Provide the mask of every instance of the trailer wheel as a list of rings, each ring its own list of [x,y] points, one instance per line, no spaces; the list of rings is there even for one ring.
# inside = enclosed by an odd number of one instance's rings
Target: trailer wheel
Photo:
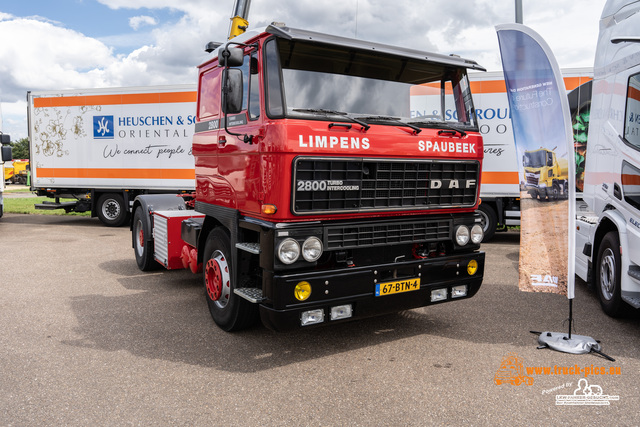
[[[484,204],[480,204],[477,211],[481,216],[481,224],[484,233],[483,242],[487,242],[492,239],[496,231],[497,227],[497,215],[494,209],[489,205]]]
[[[253,325],[258,317],[257,306],[240,297],[233,292],[236,285],[233,281],[232,266],[232,255],[229,234],[219,226],[208,235],[205,247],[203,261],[203,276],[208,307],[212,317],[216,324],[222,329],[229,332],[244,329]]]
[[[133,220],[132,235],[132,239],[136,260],[138,267],[141,271],[152,271],[160,265],[154,260],[154,243],[152,239],[150,223],[148,215],[145,214],[144,209],[138,208],[135,212]]]
[[[123,225],[127,222],[128,212],[124,202],[124,198],[120,195],[115,193],[108,193],[101,195],[98,199],[97,214],[101,222],[105,225],[111,227],[118,227]]]
[[[596,288],[603,311],[608,315],[612,317],[617,317],[623,315],[624,304],[621,298],[621,268],[620,245],[617,232],[613,231],[607,233],[604,237],[600,246],[598,253],[596,269]]]

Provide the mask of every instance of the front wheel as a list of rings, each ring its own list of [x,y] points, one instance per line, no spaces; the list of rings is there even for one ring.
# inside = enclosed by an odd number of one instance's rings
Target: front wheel
[[[596,287],[601,306],[604,312],[611,317],[617,317],[623,314],[624,304],[621,298],[621,263],[619,238],[617,232],[613,231],[605,235],[599,248],[596,267]]]
[[[233,282],[232,255],[229,234],[219,226],[211,232],[207,238],[203,260],[204,267],[203,272],[207,303],[212,317],[216,324],[222,329],[229,332],[236,331],[250,327],[255,323],[258,317],[257,306],[240,297],[233,292],[236,286]]]
[[[128,211],[122,196],[116,193],[108,193],[101,195],[98,199],[97,214],[102,223],[110,227],[118,227],[124,225],[127,220],[128,215]]]

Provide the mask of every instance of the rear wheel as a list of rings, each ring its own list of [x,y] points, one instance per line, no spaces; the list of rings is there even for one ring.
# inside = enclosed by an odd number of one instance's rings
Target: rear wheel
[[[258,318],[257,306],[240,297],[233,292],[236,286],[233,282],[232,255],[229,234],[219,226],[209,234],[205,247],[203,260],[204,266],[203,271],[205,290],[209,310],[214,321],[220,328],[226,331],[236,331],[252,326]]]
[[[608,315],[613,317],[617,317],[623,314],[624,307],[624,303],[621,298],[621,291],[620,287],[621,275],[621,263],[619,238],[617,232],[613,231],[606,234],[603,239],[599,249],[596,267],[596,288],[603,311]]]
[[[497,215],[495,211],[491,205],[481,204],[479,207],[477,212],[481,215],[481,224],[484,233],[483,242],[488,242],[494,235],[496,231],[497,227]]]
[[[117,227],[124,225],[127,220],[128,215],[127,208],[124,202],[124,198],[120,195],[116,193],[107,193],[102,195],[98,198],[97,213],[99,218],[106,226]]]
[[[141,271],[149,271],[156,268],[160,265],[155,261],[153,256],[154,252],[154,243],[152,239],[149,220],[147,216],[142,208],[138,208],[135,212],[133,220],[132,235],[133,244],[137,265]]]

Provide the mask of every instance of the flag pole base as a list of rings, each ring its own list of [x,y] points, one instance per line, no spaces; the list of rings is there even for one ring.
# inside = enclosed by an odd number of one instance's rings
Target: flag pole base
[[[553,332],[542,332],[530,331],[530,332],[538,335],[538,342],[540,345],[537,349],[549,348],[557,351],[574,354],[579,354],[596,353],[604,357],[611,362],[616,360],[602,352],[600,343],[591,337],[579,335]]]

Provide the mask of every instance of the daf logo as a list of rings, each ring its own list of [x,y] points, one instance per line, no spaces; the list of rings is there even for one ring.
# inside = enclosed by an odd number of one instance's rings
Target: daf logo
[[[467,189],[476,187],[476,179],[462,180],[457,180],[455,179],[451,180],[447,180],[431,179],[429,183],[429,189],[442,189],[440,188],[449,189],[458,189],[462,188]]]

